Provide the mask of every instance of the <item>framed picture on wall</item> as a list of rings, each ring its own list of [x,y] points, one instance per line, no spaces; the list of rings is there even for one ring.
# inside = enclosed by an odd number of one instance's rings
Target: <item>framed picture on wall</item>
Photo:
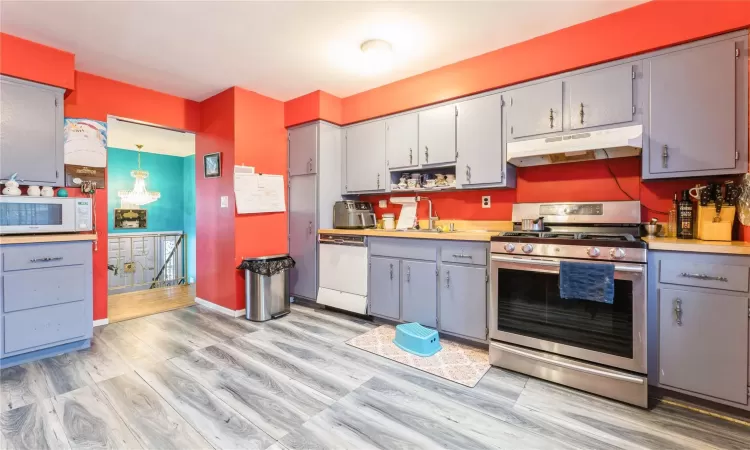
[[[218,153],[213,153],[204,155],[204,177],[207,178],[221,177],[221,152],[216,152]]]

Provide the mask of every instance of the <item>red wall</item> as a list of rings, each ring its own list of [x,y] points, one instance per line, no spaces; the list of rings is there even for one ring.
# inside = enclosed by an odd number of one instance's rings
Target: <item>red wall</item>
[[[286,127],[289,127],[312,121],[322,119],[337,124],[342,124],[342,116],[343,112],[341,99],[323,91],[316,91],[288,101],[284,103],[284,123]]]
[[[74,73],[75,55],[70,53],[39,44],[0,32],[0,73],[41,83],[70,89],[74,89]]]

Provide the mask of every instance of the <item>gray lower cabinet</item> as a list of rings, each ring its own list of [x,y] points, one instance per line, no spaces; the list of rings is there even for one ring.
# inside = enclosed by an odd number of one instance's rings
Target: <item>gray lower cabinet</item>
[[[747,172],[747,134],[748,130],[747,107],[748,96],[747,89],[748,64],[747,59],[747,37],[739,39],[728,39],[668,53],[648,59],[650,104],[649,108],[648,139],[644,141],[643,178],[683,177]]]
[[[487,339],[487,270],[483,267],[477,267],[443,263],[441,267],[439,295],[440,301],[440,329],[452,333],[477,339]]]
[[[63,89],[57,88],[0,75],[0,126],[3,130],[0,134],[0,180],[8,180],[15,172],[24,184],[64,186],[63,135],[64,120],[63,111]]]
[[[317,243],[317,175],[306,175],[292,176],[289,180],[289,254],[295,261],[295,266],[289,273],[290,291],[291,296],[301,297],[313,300],[317,298],[318,278],[317,272],[318,266]]]
[[[370,269],[369,278],[370,314],[371,314],[399,321],[400,315],[400,260],[395,258],[386,258],[373,256],[370,260]]]
[[[2,266],[0,273],[0,366],[12,365],[47,356],[63,345],[84,342],[92,336],[93,326],[93,291],[92,246],[89,241],[56,243],[0,245],[0,259]]]
[[[659,383],[697,393],[747,405],[748,397],[748,299],[743,297],[661,288],[659,294]]]
[[[402,280],[402,303],[401,320],[407,322],[417,322],[422,325],[435,328],[437,324],[437,262],[415,261],[403,260],[401,264]]]

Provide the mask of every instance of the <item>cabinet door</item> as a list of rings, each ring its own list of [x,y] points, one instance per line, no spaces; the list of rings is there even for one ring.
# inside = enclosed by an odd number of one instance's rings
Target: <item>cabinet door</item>
[[[289,159],[289,173],[291,176],[300,175],[304,175],[312,173],[317,173],[318,124],[313,124],[302,127],[293,129],[288,131]]]
[[[388,168],[403,168],[419,165],[419,159],[418,138],[419,128],[418,123],[419,117],[417,113],[413,113],[391,118],[386,120],[386,156]]]
[[[346,147],[347,151],[346,168],[346,192],[355,192],[385,190],[387,180],[385,166],[385,121],[377,121],[351,127],[346,130]]]
[[[498,184],[504,181],[505,160],[502,147],[502,98],[500,94],[495,94],[458,103],[457,132],[457,154],[456,177],[458,186],[467,186],[485,184]]]
[[[445,164],[456,161],[456,106],[451,104],[423,111],[419,113],[419,138],[420,154],[419,159],[423,165]]]
[[[440,328],[444,331],[478,339],[486,339],[487,317],[487,294],[486,269],[482,267],[461,266],[452,264],[443,264],[441,268],[440,287]]]
[[[507,94],[509,98],[508,122],[510,139],[517,139],[563,131],[563,118],[562,114],[563,92],[561,80],[554,80],[525,87],[511,91]]]
[[[407,322],[417,322],[424,326],[437,327],[437,264],[433,262],[420,262],[403,260],[402,265],[402,311],[401,320]]]
[[[317,206],[316,175],[303,175],[290,177],[289,200],[289,252],[296,263],[295,267],[290,272],[290,291],[291,295],[314,300],[317,295],[317,225],[316,210]]]
[[[748,298],[669,289],[659,289],[659,383],[726,400],[747,404],[748,374]]]
[[[399,294],[400,280],[399,260],[393,258],[371,257],[370,262],[370,287],[369,291],[370,299],[370,306],[369,310],[370,314],[384,317],[399,321],[400,313],[400,298]]]
[[[54,89],[4,77],[0,79],[0,179],[7,180],[14,172],[26,184],[62,185],[63,169],[63,158],[62,138],[63,128],[62,95]]]
[[[650,59],[650,105],[648,139],[649,173],[668,173],[698,171],[716,169],[734,169],[736,158],[736,104],[747,105],[736,96],[736,70],[735,41],[728,40],[670,53]],[[747,145],[740,151],[747,151]],[[743,69],[747,72],[747,63]]]
[[[632,122],[634,115],[634,105],[633,88],[635,69],[635,64],[625,64],[617,66],[601,69],[577,75],[564,80],[569,96],[569,110],[570,128],[575,130],[628,122]]]

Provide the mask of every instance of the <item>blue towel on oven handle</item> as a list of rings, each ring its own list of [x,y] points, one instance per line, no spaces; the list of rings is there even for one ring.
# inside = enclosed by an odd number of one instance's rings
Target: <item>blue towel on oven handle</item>
[[[564,299],[579,299],[612,304],[614,299],[614,272],[615,266],[612,264],[560,261],[560,277],[559,281],[560,297]]]

